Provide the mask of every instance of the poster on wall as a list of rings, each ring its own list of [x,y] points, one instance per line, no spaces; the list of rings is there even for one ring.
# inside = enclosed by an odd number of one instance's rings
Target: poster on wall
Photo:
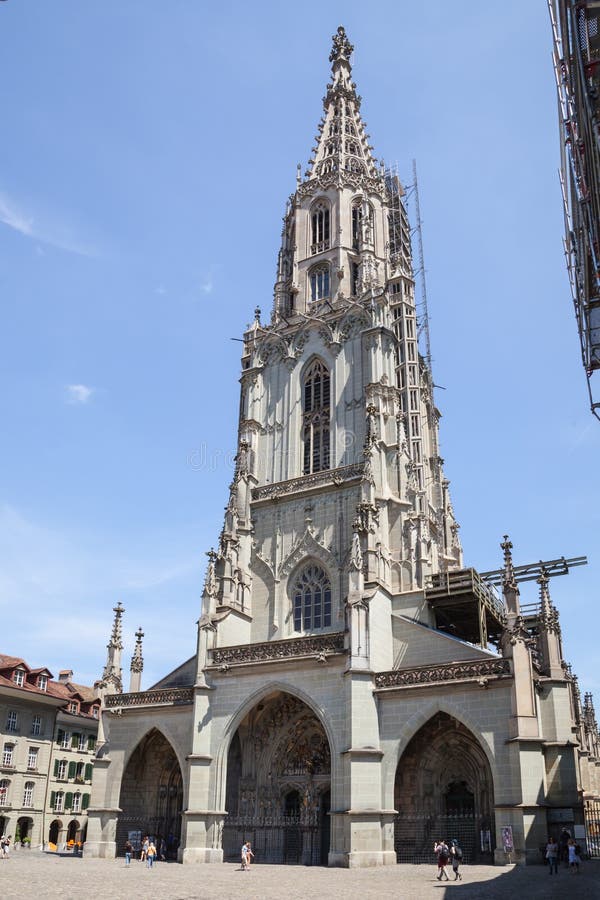
[[[141,848],[141,831],[128,831],[128,841],[132,844],[134,851],[139,851]]]
[[[513,852],[513,841],[512,826],[504,826],[501,830],[502,842],[503,848],[505,853],[509,854]]]

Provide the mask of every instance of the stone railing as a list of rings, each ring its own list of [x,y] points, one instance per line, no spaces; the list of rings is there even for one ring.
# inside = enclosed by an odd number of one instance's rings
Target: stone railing
[[[131,693],[113,694],[106,696],[103,702],[106,708],[158,705],[178,705],[189,704],[193,702],[193,688],[169,688],[146,691]]]
[[[408,687],[444,682],[487,679],[491,677],[510,675],[510,665],[508,659],[490,659],[447,663],[443,664],[401,669],[375,674],[375,688]]]
[[[266,500],[275,499],[301,491],[305,491],[329,485],[338,486],[346,482],[358,479],[363,475],[364,463],[358,463],[314,473],[285,481],[272,483],[252,490],[252,500]]]
[[[209,651],[212,661],[212,666],[226,668],[236,665],[308,658],[314,657],[320,661],[325,661],[328,655],[344,653],[344,632],[336,632],[330,634],[227,647],[215,648]]]

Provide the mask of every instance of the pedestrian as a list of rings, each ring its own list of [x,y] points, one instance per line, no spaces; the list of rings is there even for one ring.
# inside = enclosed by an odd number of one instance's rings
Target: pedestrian
[[[157,853],[156,848],[153,842],[149,840],[149,843],[146,854],[147,868],[151,869],[155,860]]]
[[[460,866],[463,858],[463,853],[457,839],[453,839],[451,842],[450,853],[450,857],[455,880],[462,880],[462,876],[459,871]]]
[[[447,881],[449,880],[445,868],[448,863],[449,857],[449,851],[448,846],[442,839],[434,844],[434,852],[437,857],[438,874],[436,879],[441,881],[443,877]]]
[[[559,859],[565,863],[565,867],[569,866],[568,844],[571,837],[569,830],[564,826],[559,837]]]
[[[147,853],[149,845],[149,840],[148,836],[145,836],[142,845],[140,856],[140,861],[144,862],[147,858]]]
[[[550,836],[546,849],[545,855],[550,869],[549,874],[553,874],[553,869],[555,874],[558,874],[558,860],[559,848],[558,844],[553,836]]]
[[[7,859],[9,858],[11,839],[12,836],[6,836],[4,839],[3,858]]]
[[[567,849],[568,847],[568,864],[572,874],[579,873],[580,858],[577,852],[578,848],[573,838],[568,841]]]
[[[166,861],[166,849],[167,849],[165,840],[161,836],[159,843],[159,853],[161,861]]]
[[[5,844],[6,838],[3,834],[0,838],[0,857],[3,861],[5,857]]]
[[[131,861],[131,857],[133,850],[133,845],[128,839],[125,843],[125,866],[129,866]]]
[[[247,853],[247,869],[249,870],[251,863],[252,858],[254,858],[254,854],[251,848],[251,844],[250,841],[246,841]]]
[[[248,870],[248,852],[247,843],[245,840],[241,849],[241,870]]]

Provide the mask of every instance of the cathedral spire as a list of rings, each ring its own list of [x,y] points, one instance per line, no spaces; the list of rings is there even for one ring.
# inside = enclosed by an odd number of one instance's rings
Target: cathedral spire
[[[360,116],[361,97],[356,93],[356,85],[352,80],[350,57],[354,48],[348,39],[344,27],[340,26],[333,38],[333,44],[329,59],[332,64],[332,81],[327,86],[327,91],[324,101],[324,115],[319,124],[319,132],[306,175],[309,179],[332,173],[351,173],[376,177],[378,173],[376,163],[372,156],[365,125]]]
[[[144,635],[140,625],[139,630],[135,632],[136,642],[130,665],[130,685],[129,689],[131,693],[139,692],[141,685],[141,677],[144,662],[142,654],[142,639]]]

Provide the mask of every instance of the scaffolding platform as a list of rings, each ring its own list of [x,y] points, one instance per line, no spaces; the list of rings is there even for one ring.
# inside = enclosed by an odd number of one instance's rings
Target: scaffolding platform
[[[497,645],[506,622],[506,614],[504,605],[493,586],[485,582],[479,573],[472,568],[437,573],[430,576],[425,592],[425,598],[434,611],[437,628],[465,641],[487,648],[489,642]]]

